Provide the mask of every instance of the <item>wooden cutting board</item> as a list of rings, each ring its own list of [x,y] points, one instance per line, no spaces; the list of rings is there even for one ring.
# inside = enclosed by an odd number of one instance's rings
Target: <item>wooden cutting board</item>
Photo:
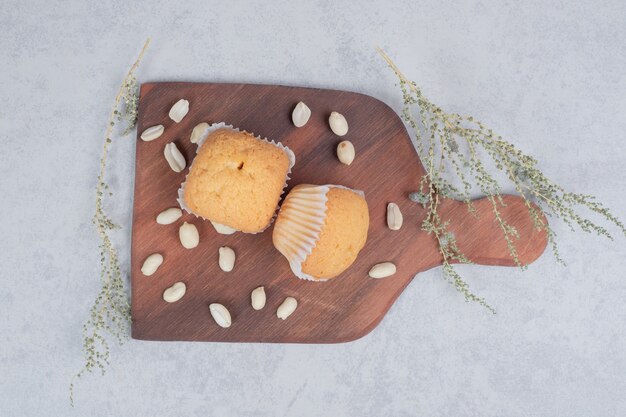
[[[344,91],[268,85],[164,82],[143,84],[140,93],[132,238],[132,338],[146,340],[247,342],[318,343],[346,342],[362,337],[374,328],[417,273],[441,265],[441,257],[434,239],[420,229],[427,210],[407,198],[408,193],[418,189],[419,179],[425,172],[402,122],[393,110],[381,101],[366,95]],[[203,121],[228,123],[245,130],[283,143],[295,151],[296,161],[289,187],[302,183],[321,184],[340,184],[364,191],[369,205],[371,223],[367,243],[354,264],[338,278],[322,283],[299,280],[292,275],[287,260],[273,248],[270,229],[256,235],[238,233],[228,236],[217,234],[210,224],[187,213],[173,225],[157,225],[154,217],[164,209],[176,206],[177,191],[189,169],[179,174],[172,172],[163,156],[164,145],[174,140],[190,165],[197,147],[188,140],[193,127]],[[469,215],[463,203],[446,199],[441,206],[442,218],[451,220],[450,227],[464,253],[477,264],[511,266],[513,262],[487,200],[476,201],[478,218]],[[506,195],[502,216],[519,230],[520,238],[516,243],[522,263],[530,263],[542,253],[546,245],[545,233],[536,231],[521,198]],[[192,250],[184,249],[179,242],[178,228],[183,221],[194,223],[200,231],[200,245]],[[210,316],[208,305],[215,301],[229,308],[234,323],[227,329],[219,328]],[[341,165],[335,155],[335,147],[343,139],[350,140],[356,148],[356,158],[351,166]],[[218,268],[218,248],[224,245],[232,247],[238,255],[234,270],[228,274]],[[342,113],[349,122],[349,133],[340,139],[330,131],[327,120],[332,110]],[[397,232],[386,227],[386,204],[396,201],[404,216],[404,226]],[[304,101],[312,110],[311,119],[303,128],[295,128],[291,121],[291,111],[298,101]],[[385,279],[370,279],[367,274],[373,264],[392,260],[397,266],[397,274]],[[152,277],[142,276],[140,269],[146,257],[156,251],[164,256],[164,263]],[[162,298],[163,291],[177,281],[184,281],[188,291],[180,301],[169,305]],[[190,112],[178,125],[168,118],[169,109],[181,97],[190,101]],[[276,309],[288,295],[299,301],[298,309],[285,321],[276,318]],[[261,285],[265,286],[268,301],[264,310],[256,311],[250,307],[250,291]],[[158,124],[165,125],[165,134],[151,142],[140,141],[139,134],[146,128]],[[466,308],[460,295],[457,308]]]

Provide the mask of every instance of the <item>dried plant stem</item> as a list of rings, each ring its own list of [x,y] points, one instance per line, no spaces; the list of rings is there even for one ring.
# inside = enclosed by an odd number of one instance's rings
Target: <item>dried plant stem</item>
[[[109,147],[112,142],[113,130],[117,120],[125,120],[127,124],[123,134],[129,133],[135,125],[138,101],[134,74],[151,40],[147,39],[138,57],[129,70],[116,96],[107,125],[96,188],[96,200],[93,221],[100,240],[100,254],[102,287],[91,309],[89,318],[83,326],[83,349],[86,362],[81,370],[75,375],[70,384],[70,404],[74,406],[74,380],[97,368],[104,374],[109,363],[110,349],[107,335],[121,344],[127,340],[131,317],[129,303],[124,279],[122,275],[117,252],[110,239],[109,232],[119,227],[106,215],[103,206],[103,199],[106,193],[110,194],[105,178]],[[123,100],[125,104],[124,111],[119,110]]]
[[[545,231],[556,259],[561,262],[556,241],[556,233],[544,219],[542,213],[560,219],[573,230],[577,227],[586,232],[591,232],[613,239],[607,229],[595,222],[578,214],[578,209],[585,208],[618,228],[626,235],[625,225],[592,196],[568,192],[543,174],[537,167],[537,161],[470,116],[464,116],[454,113],[447,113],[426,98],[417,84],[409,80],[381,48],[376,49],[398,78],[405,105],[401,115],[413,132],[419,157],[425,162],[426,173],[420,180],[420,189],[410,195],[411,199],[422,204],[429,211],[421,229],[436,236],[443,259],[444,276],[453,283],[468,301],[476,301],[493,312],[483,299],[475,296],[451,265],[452,260],[464,263],[470,262],[460,251],[452,234],[447,228],[447,222],[440,218],[438,211],[439,196],[465,201],[470,212],[476,214],[470,198],[471,187],[477,186],[490,202],[494,216],[502,232],[512,258],[519,267],[526,268],[520,262],[514,240],[519,238],[518,231],[502,218],[500,209],[505,206],[501,193],[502,186],[488,171],[479,154],[479,150],[487,154],[497,169],[503,172],[523,199],[536,228]],[[448,171],[457,177],[453,180],[448,180],[443,176]],[[462,187],[457,186],[454,182],[460,182]]]

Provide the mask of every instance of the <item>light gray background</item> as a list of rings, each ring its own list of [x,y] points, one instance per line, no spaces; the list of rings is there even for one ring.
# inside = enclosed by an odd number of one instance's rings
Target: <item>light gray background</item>
[[[547,253],[527,270],[481,267],[460,268],[474,290],[498,308],[496,317],[463,299],[435,270],[420,274],[400,298],[378,328],[360,341],[338,345],[274,345],[130,342],[112,350],[112,364],[106,376],[89,375],[76,387],[76,410],[68,406],[68,382],[82,364],[81,327],[99,287],[98,239],[91,224],[95,185],[105,122],[118,85],[148,34],[154,41],[138,74],[140,81],[181,80],[276,83],[346,89],[371,94],[399,110],[401,103],[392,75],[375,53],[375,44],[384,47],[408,75],[419,82],[432,100],[450,110],[474,114],[540,160],[541,169],[570,190],[593,193],[626,220],[626,116],[626,3],[622,1],[462,1],[344,2],[326,1],[116,2],[3,0],[0,10],[0,264],[0,416],[150,416],[155,415],[326,416],[471,416],[610,416],[626,414],[626,293],[624,236],[613,242],[570,232],[559,222],[554,223],[568,267],[563,268]],[[109,180],[116,193],[109,212],[125,229],[114,237],[127,269],[134,140],[126,137],[114,143]]]

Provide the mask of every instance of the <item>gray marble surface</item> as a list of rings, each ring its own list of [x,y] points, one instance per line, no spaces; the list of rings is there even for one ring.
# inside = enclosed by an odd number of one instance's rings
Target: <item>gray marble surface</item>
[[[626,70],[626,3],[622,1],[463,1],[337,2],[333,1],[175,2],[3,0],[0,10],[0,196],[0,275],[0,416],[154,416],[382,416],[614,416],[626,414],[626,321],[625,238],[613,242],[569,231],[562,223],[554,223],[568,267],[563,268],[547,253],[525,272],[512,269],[471,266],[460,268],[474,290],[498,308],[496,317],[462,299],[436,269],[422,274],[405,291],[378,328],[361,340],[339,346],[130,342],[114,349],[107,376],[89,375],[77,386],[75,410],[68,405],[68,383],[81,364],[81,328],[99,286],[98,242],[91,221],[104,125],[118,85],[147,35],[154,41],[138,74],[140,81],[177,80],[277,83],[345,89],[372,94],[399,110],[401,103],[392,75],[375,53],[374,47],[380,44],[435,102],[453,111],[474,114],[538,158],[542,169],[571,190],[593,193],[626,220]],[[114,237],[126,269],[128,262],[134,143],[126,137],[113,144],[109,179],[116,196],[107,209],[125,228]]]

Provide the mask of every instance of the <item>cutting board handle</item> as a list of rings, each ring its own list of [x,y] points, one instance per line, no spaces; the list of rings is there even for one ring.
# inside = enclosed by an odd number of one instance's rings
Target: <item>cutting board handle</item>
[[[458,246],[465,256],[476,264],[504,266],[516,266],[514,259],[511,255],[503,232],[497,220],[491,203],[487,197],[473,201],[478,216],[475,216],[468,212],[466,203],[454,200],[444,200],[441,206],[442,219],[450,221],[449,229],[454,233]],[[510,237],[518,255],[518,258],[522,265],[527,265],[537,259],[545,249],[548,240],[546,231],[536,228],[523,198],[512,195],[503,195],[504,206],[498,204],[498,210],[502,219],[517,229],[520,238]],[[543,221],[547,223],[547,219],[541,214]]]

